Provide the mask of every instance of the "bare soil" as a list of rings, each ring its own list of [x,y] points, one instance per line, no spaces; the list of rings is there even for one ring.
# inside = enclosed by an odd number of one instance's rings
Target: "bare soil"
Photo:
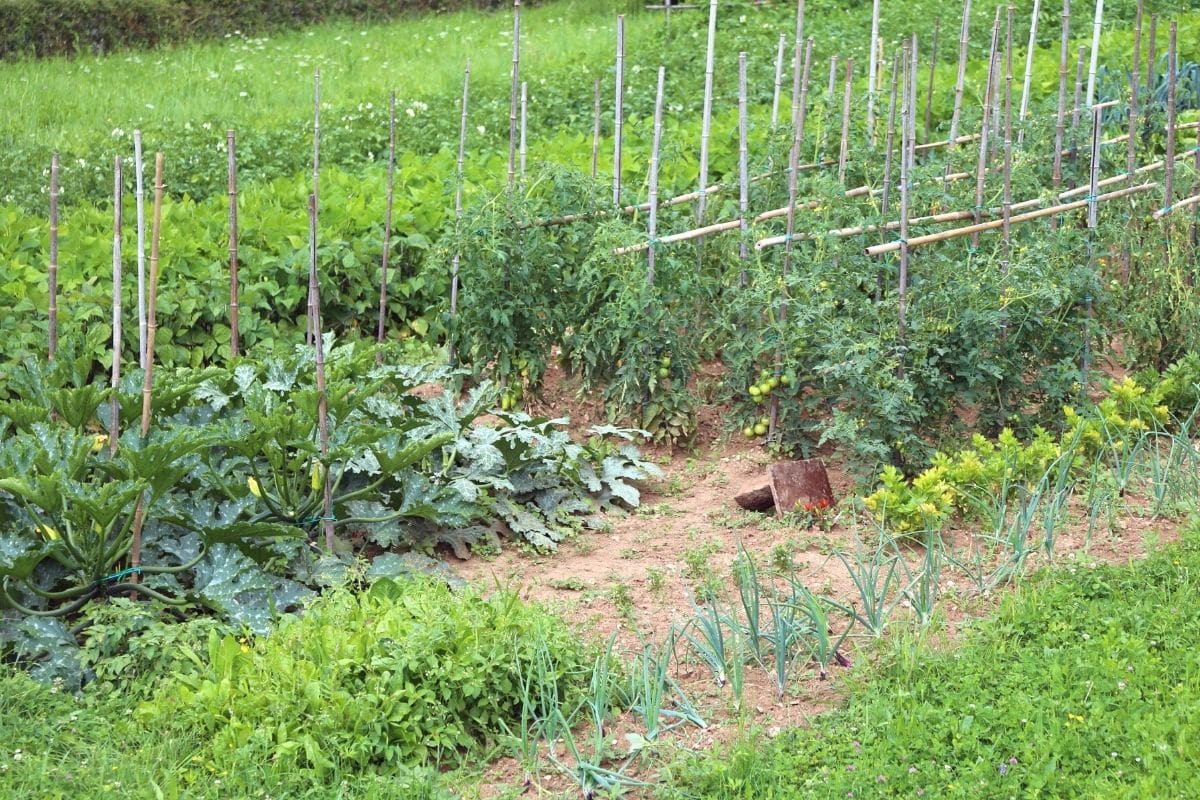
[[[763,483],[772,458],[755,443],[727,437],[721,429],[722,408],[705,408],[695,449],[687,452],[651,447],[643,450],[663,468],[664,477],[643,488],[641,507],[625,516],[609,516],[607,530],[583,533],[563,545],[557,553],[542,555],[525,552],[510,541],[494,559],[474,558],[451,565],[459,575],[482,587],[506,586],[564,616],[582,637],[601,644],[614,637],[617,650],[626,658],[640,652],[645,641],[660,647],[672,629],[678,629],[694,617],[700,589],[715,588],[725,605],[739,608],[731,568],[741,550],[751,555],[763,575],[791,573],[818,594],[849,604],[858,597],[846,569],[834,551],[853,549],[878,535],[873,523],[852,500],[854,484],[841,463],[826,461],[838,505],[821,526],[800,527],[772,515],[743,511],[731,499],[741,490]],[[748,664],[740,709],[728,688],[716,685],[711,671],[678,642],[674,676],[708,724],[705,729],[684,725],[671,734],[671,746],[700,751],[730,740],[749,728],[772,734],[807,723],[812,716],[837,705],[857,671],[833,665],[829,680],[820,680],[814,667],[798,670],[782,698],[767,670]],[[1167,543],[1179,535],[1176,522],[1149,517],[1144,500],[1127,496],[1122,512],[1089,525],[1082,511],[1074,516],[1083,521],[1062,527],[1055,550],[1054,562],[1123,562],[1143,555],[1149,542]],[[996,596],[979,594],[969,577],[946,567],[941,581],[937,622],[931,627],[931,639],[940,646],[951,646],[965,623],[995,607]],[[571,797],[570,786],[549,768],[532,777],[512,758],[504,758],[490,766],[475,790],[482,797],[516,796]],[[572,429],[582,434],[588,426],[605,420],[599,402],[579,397],[570,382],[553,373],[543,396],[531,401],[531,412],[572,417]],[[872,637],[857,632],[841,648],[849,662],[870,661],[883,651]],[[966,529],[943,532],[948,546],[965,546],[975,534]],[[923,552],[915,543],[904,554],[915,572]],[[894,625],[912,614],[904,602],[892,617]],[[1043,554],[1030,558],[1027,573],[1047,563]]]

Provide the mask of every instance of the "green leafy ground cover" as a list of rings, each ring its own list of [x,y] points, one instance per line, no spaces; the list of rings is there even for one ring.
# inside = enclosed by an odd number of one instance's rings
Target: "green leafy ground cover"
[[[1079,562],[1055,567],[1004,599],[994,616],[969,627],[961,643],[939,648],[901,638],[887,647],[878,669],[865,672],[843,708],[814,719],[812,728],[786,732],[772,740],[755,735],[719,753],[684,762],[665,777],[662,798],[910,798],[1191,797],[1198,793],[1196,730],[1200,720],[1200,616],[1193,601],[1200,569],[1200,536],[1194,526],[1181,543],[1156,552],[1144,561],[1116,567]]]

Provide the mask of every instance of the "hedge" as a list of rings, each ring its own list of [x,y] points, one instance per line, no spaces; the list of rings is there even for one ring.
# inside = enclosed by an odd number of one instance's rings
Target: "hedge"
[[[303,26],[337,18],[371,21],[392,18],[405,13],[464,8],[496,8],[509,5],[506,0],[0,0],[0,59],[37,58],[85,53],[99,54],[127,48],[146,48],[198,38],[218,37],[236,31],[246,33]]]

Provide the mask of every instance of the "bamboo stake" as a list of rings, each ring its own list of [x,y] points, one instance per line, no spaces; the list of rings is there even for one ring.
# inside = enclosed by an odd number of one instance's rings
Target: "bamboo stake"
[[[309,293],[314,303],[313,326],[313,342],[315,358],[315,374],[318,397],[318,420],[319,448],[323,477],[323,511],[321,520],[326,549],[331,553],[334,548],[334,535],[332,493],[328,459],[330,442],[326,372],[323,336],[321,328],[318,272],[317,263],[310,262],[309,282]],[[309,218],[310,236],[315,238],[317,222],[316,195],[309,195]]]
[[[154,347],[157,329],[157,316],[156,309],[159,272],[159,250],[163,188],[163,156],[161,152],[155,156],[155,189],[152,226],[147,331],[147,360],[143,375],[141,424],[140,433],[143,442],[148,438],[152,416],[153,398]],[[138,583],[140,579],[140,568],[145,509],[145,493],[139,496],[135,510],[130,555],[130,583]]]
[[[1000,228],[1003,224],[1003,219],[997,219],[909,239],[906,245],[911,249],[929,244]],[[1090,201],[1085,199],[1039,209],[1010,217],[1010,224],[1018,224],[1087,207]],[[1097,196],[1097,202],[1104,202],[1146,192],[1158,188],[1157,183],[1149,182],[1132,187],[1128,187]],[[897,240],[884,244],[868,246],[864,251],[867,256],[876,256],[899,250],[901,245]]]
[[[991,70],[991,65],[998,54],[1000,25],[1002,8],[997,6],[995,13],[988,58],[989,70],[985,87],[985,101],[986,101],[984,122],[991,127],[992,139],[996,136],[997,130],[994,126],[997,116],[987,114],[987,110],[996,109],[997,89],[998,74]]]
[[[915,112],[911,102],[914,96],[913,85],[917,79],[909,60],[911,54],[912,46],[907,39],[901,48],[904,61],[903,74],[903,103],[901,111],[900,208],[900,257],[898,283],[898,308],[897,333],[899,343],[905,340],[909,259],[909,245],[908,247],[911,172],[910,155],[912,143],[910,139],[911,131],[915,129],[911,122]],[[898,370],[903,374],[902,358]]]
[[[985,92],[984,99],[983,115],[981,120],[980,143],[976,174],[975,208],[978,213],[982,206],[989,155],[988,140],[990,127],[989,122],[991,115],[991,90]],[[997,56],[993,53],[989,66],[988,84],[990,87],[992,80],[992,75],[997,69]],[[973,235],[971,245],[973,249],[978,247],[979,236]],[[976,224],[980,221],[977,217]]]
[[[1098,195],[1099,173],[1101,157],[1101,118],[1102,108],[1098,105],[1092,105],[1092,129],[1091,154],[1089,168],[1089,190],[1087,198],[1088,257],[1089,261],[1089,270],[1094,276],[1096,269],[1095,240],[1098,223]],[[1081,387],[1087,387],[1089,383],[1090,359],[1090,340],[1091,324],[1094,312],[1092,295],[1085,296],[1086,315],[1084,325],[1083,348],[1081,363]],[[1103,0],[1098,0],[1101,5]]]
[[[1070,143],[1071,157],[1073,162],[1077,159],[1078,151],[1078,132],[1081,108],[1085,47],[1079,46],[1077,53],[1076,70],[1074,92],[1074,102],[1071,120]]]
[[[523,179],[526,175],[527,143],[527,82],[522,81],[520,91],[520,175]]]
[[[749,201],[749,185],[747,111],[747,52],[739,52],[738,105],[738,135],[739,139],[738,156],[739,188],[739,227],[743,236],[738,253],[743,264],[749,260],[749,250],[747,242],[749,227],[747,216]],[[739,284],[744,287],[748,279],[744,266],[739,275]]]
[[[867,111],[866,122],[870,146],[875,147],[875,104],[877,85],[877,76],[878,68],[875,55],[879,38],[880,16],[880,0],[873,0],[872,7],[871,34],[868,61],[868,72]]]
[[[1151,15],[1149,34],[1147,44],[1147,90],[1151,92],[1156,84],[1157,71],[1156,64],[1156,42],[1157,36],[1158,14]]]
[[[467,132],[470,76],[470,59],[467,59],[464,71],[459,143],[456,167],[455,184],[455,216],[456,226],[461,223],[463,208],[464,164]],[[456,250],[451,261],[450,318],[456,317],[458,306],[460,252]],[[453,365],[456,359],[455,349],[452,342],[448,349],[448,360]]]
[[[59,243],[58,238],[58,215],[60,157],[56,151],[52,156],[49,196],[50,200],[49,221],[48,305],[48,360],[55,360],[58,344],[58,256]]]
[[[315,220],[319,207],[319,173],[320,113],[320,71],[316,70],[314,81],[314,115],[313,138],[313,169],[312,180],[313,190],[311,194],[312,215]],[[306,329],[306,343],[312,344],[312,336],[316,326],[316,312],[315,299],[310,285],[310,290],[307,300]],[[310,271],[314,269],[317,258],[318,244],[317,228],[315,223],[310,226],[309,251]]]
[[[841,121],[841,134],[839,150],[838,181],[843,184],[845,183],[846,168],[849,152],[851,96],[852,92],[853,70],[854,63],[852,59],[848,59],[845,68],[845,75]]]
[[[836,54],[831,57],[827,89],[827,96],[831,105],[832,105],[834,93],[836,86],[836,76],[839,57]]]
[[[1169,32],[1167,63],[1167,124],[1166,137],[1164,195],[1164,208],[1170,208],[1174,199],[1174,182],[1176,139],[1177,97],[1177,22],[1171,21]]]
[[[591,177],[596,180],[598,173],[598,165],[600,134],[601,120],[600,121],[601,109],[600,80],[596,79],[594,83],[594,106],[591,165]]]
[[[786,34],[780,34],[776,60],[775,77],[770,129],[773,134],[778,125],[778,116],[782,86],[784,58],[786,46]]]
[[[135,210],[136,216],[137,266],[138,362],[143,371],[146,367],[146,343],[147,321],[146,311],[145,236],[144,189],[144,166],[142,154],[142,138],[140,130],[134,129],[133,134],[135,178]]]
[[[382,345],[385,337],[387,313],[389,276],[388,271],[391,246],[393,218],[394,196],[396,121],[396,93],[392,91],[389,97],[389,137],[385,208],[385,225],[382,246],[379,309],[377,332],[377,344]],[[383,352],[380,348],[376,354],[376,364],[382,364]]]
[[[1031,22],[1029,38],[1026,53],[1026,60],[1023,81],[1019,117],[1021,124],[1017,141],[1018,146],[1023,145],[1025,130],[1024,124],[1028,116],[1033,65],[1033,58],[1036,47],[1036,37],[1039,19],[1041,0],[1034,0],[1031,16]]]
[[[1062,159],[1065,134],[1065,102],[1066,94],[1069,44],[1070,0],[1063,0],[1063,9],[1061,15],[1061,33],[1058,94],[1055,132],[1054,155],[1052,178],[1052,186],[1057,190],[1062,184]],[[1052,221],[1052,227],[1056,227],[1056,221]]]
[[[923,138],[928,142],[932,125],[932,113],[935,72],[940,29],[940,17],[935,22],[932,41],[928,82],[924,119]]]
[[[1013,38],[1014,6],[1010,3],[1007,7],[1007,20],[1004,104],[1003,179],[1003,258],[1001,262],[1001,275],[1007,274],[1010,263],[1011,248],[1010,231],[1010,224],[1012,197],[1012,184],[1011,180],[1013,143],[1012,136],[1013,131],[1012,116],[1013,93],[1012,89],[1013,79]]]
[[[240,354],[240,345],[238,257],[238,219],[236,133],[231,129],[226,132],[227,142],[227,191],[229,206],[229,256],[230,278],[230,358],[238,358]]]
[[[893,59],[886,135],[884,172],[880,210],[880,221],[885,220],[890,213],[890,198],[892,183],[893,161],[893,153],[895,141],[896,107],[897,102],[898,78],[900,67],[898,54]],[[875,303],[881,302],[884,286],[884,275],[881,269],[876,276],[876,282]]]
[[[648,217],[648,235],[647,262],[648,266],[647,283],[651,288],[654,284],[655,272],[655,259],[657,243],[658,181],[660,147],[661,147],[665,67],[660,65],[658,73],[655,104],[653,141],[650,159],[649,188],[648,190],[650,207]]]
[[[121,241],[122,227],[122,158],[116,155],[114,163],[114,203],[113,216],[114,224],[113,243],[112,336],[111,389],[109,444],[110,455],[116,455],[120,427],[118,388],[120,379],[122,306],[121,301],[122,267]]]
[[[964,0],[962,20],[960,32],[957,77],[955,87],[954,102],[949,135],[950,140],[957,139],[958,133],[965,81],[965,74],[968,55],[969,43],[970,13],[971,0]]]
[[[709,10],[708,36],[705,69],[705,76],[699,163],[699,187],[702,191],[708,184],[708,168],[713,98],[713,86],[716,30],[718,0],[711,0]],[[703,224],[707,208],[707,193],[702,193],[697,202],[697,224]]]
[[[519,90],[520,78],[519,62],[520,56],[520,0],[513,0],[513,45],[511,69],[509,150],[508,157],[508,178],[507,183],[510,194],[515,183],[516,171],[516,162]]]
[[[790,272],[792,251],[791,239],[795,230],[795,220],[799,155],[803,140],[803,130],[813,43],[811,37],[804,48],[803,69],[799,67],[801,60],[801,51],[798,45],[795,52],[796,69],[793,90],[793,140],[789,160],[787,228],[788,241],[785,247],[784,262],[784,274]]]
[[[1099,53],[1099,45],[1103,16],[1104,0],[1096,0],[1093,27],[1093,31],[1086,98],[1087,108],[1093,106]]]
[[[613,205],[620,206],[623,109],[624,75],[624,16],[618,14],[616,24],[615,111],[613,186]]]
[[[1129,176],[1129,185],[1133,185],[1133,173],[1136,167],[1136,134],[1138,122],[1138,105],[1139,83],[1141,70],[1140,55],[1144,6],[1143,0],[1138,0],[1136,12],[1130,83],[1131,90],[1129,108],[1126,156],[1126,170]],[[1122,285],[1128,285],[1132,253],[1127,239],[1122,247],[1121,280]]]

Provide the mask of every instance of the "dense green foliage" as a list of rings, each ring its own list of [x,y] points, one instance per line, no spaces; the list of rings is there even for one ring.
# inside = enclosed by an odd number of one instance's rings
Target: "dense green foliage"
[[[1180,545],[1168,547],[1143,562],[1118,567],[1081,564],[1055,570],[1006,598],[996,616],[971,627],[962,645],[947,651],[900,640],[868,682],[856,688],[843,709],[815,719],[813,729],[790,731],[770,741],[752,737],[710,757],[686,763],[663,778],[663,798],[892,798],[922,796],[945,798],[1008,797],[1188,797],[1200,791],[1193,731],[1200,720],[1200,673],[1194,654],[1200,643],[1200,618],[1192,601],[1200,562],[1200,541],[1194,528]]]
[[[380,580],[363,593],[334,589],[267,639],[254,640],[201,619],[182,624],[158,621],[153,606],[116,601],[88,612],[82,636],[96,678],[76,697],[0,667],[0,684],[6,701],[0,709],[0,792],[7,796],[65,797],[69,796],[306,797],[404,798],[449,797],[436,776],[419,768],[422,762],[454,763],[487,752],[486,746],[534,710],[524,708],[529,674],[559,687],[561,703],[574,703],[591,668],[591,654],[562,621],[506,592],[484,598],[473,592],[452,593],[431,579]]]

